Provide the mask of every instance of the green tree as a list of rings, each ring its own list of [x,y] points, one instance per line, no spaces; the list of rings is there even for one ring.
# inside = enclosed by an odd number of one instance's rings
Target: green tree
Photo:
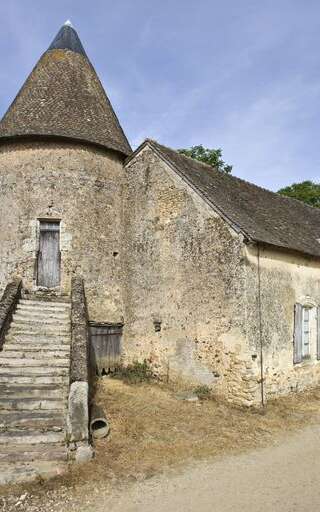
[[[222,148],[215,149],[211,149],[203,147],[203,145],[192,146],[192,147],[188,149],[178,149],[178,152],[187,156],[195,159],[214,167],[223,172],[230,173],[232,170],[232,166],[225,163],[222,158]]]
[[[311,206],[319,208],[320,206],[320,184],[315,183],[311,181],[304,181],[300,183],[295,183],[289,186],[283,188],[278,191],[278,193],[284,196],[291,197],[299,200]]]

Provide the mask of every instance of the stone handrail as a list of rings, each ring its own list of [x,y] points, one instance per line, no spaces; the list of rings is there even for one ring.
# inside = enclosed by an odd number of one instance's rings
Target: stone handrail
[[[71,368],[70,377],[71,383],[76,382],[89,382],[90,369],[89,368],[89,346],[88,315],[84,287],[83,279],[77,276],[72,278],[71,307],[72,342],[71,347]]]
[[[9,283],[6,287],[0,301],[0,350],[2,349],[4,342],[6,333],[9,327],[14,312],[17,304],[21,296],[22,284],[22,280],[16,280]]]
[[[89,408],[91,381],[88,316],[83,280],[79,275],[72,278],[71,289],[71,327],[72,331],[71,340],[70,386],[69,396],[68,429],[69,442],[71,446],[71,451],[74,455],[75,459],[80,461],[89,459],[92,455],[92,451],[89,442]]]

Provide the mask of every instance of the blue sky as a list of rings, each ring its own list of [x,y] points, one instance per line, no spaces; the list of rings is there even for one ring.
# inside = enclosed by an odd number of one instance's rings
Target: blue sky
[[[267,0],[263,2],[244,0],[166,0],[158,1],[100,0],[82,1],[11,0],[0,4],[1,29],[0,34],[0,115],[4,113],[32,68],[66,19],[71,19],[120,119],[122,126],[134,148],[147,136],[175,148],[201,144],[210,147],[221,147],[226,161],[234,166],[233,174],[273,190],[290,183],[307,179],[320,180],[320,145],[318,141],[320,102],[320,2],[311,0]]]

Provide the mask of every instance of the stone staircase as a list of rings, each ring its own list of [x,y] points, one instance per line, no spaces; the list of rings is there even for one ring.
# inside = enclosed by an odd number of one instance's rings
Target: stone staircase
[[[0,484],[31,480],[37,477],[47,478],[66,471],[68,457],[66,439],[67,402],[69,389],[70,357],[71,326],[70,315],[70,303],[60,301],[59,299],[47,300],[32,297],[20,299],[4,343],[3,349],[0,353]]]

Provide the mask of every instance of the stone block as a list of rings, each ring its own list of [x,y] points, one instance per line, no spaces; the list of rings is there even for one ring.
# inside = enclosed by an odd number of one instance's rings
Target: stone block
[[[68,403],[68,434],[69,442],[75,442],[87,440],[89,439],[89,387],[87,382],[75,382],[71,384],[70,389]]]

